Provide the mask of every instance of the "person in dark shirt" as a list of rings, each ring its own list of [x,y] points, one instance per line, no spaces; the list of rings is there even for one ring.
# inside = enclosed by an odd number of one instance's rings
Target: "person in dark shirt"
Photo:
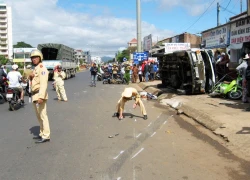
[[[96,87],[96,77],[98,70],[98,69],[95,62],[92,67],[90,69],[92,82],[90,86],[93,87],[93,86]]]

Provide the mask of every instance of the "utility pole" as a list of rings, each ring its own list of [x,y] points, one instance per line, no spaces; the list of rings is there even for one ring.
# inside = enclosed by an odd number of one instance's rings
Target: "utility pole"
[[[242,0],[240,0],[240,11],[242,14]]]
[[[217,26],[221,25],[220,24],[219,21],[219,17],[220,7],[219,2],[217,2]]]
[[[137,0],[137,52],[142,52],[141,47],[141,2],[140,4],[141,0]]]
[[[250,15],[250,0],[247,0],[247,13],[249,17]]]

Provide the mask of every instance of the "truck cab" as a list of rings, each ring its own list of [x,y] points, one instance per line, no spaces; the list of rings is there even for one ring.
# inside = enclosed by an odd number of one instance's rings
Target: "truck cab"
[[[213,50],[197,49],[188,49],[190,50],[175,51],[169,54],[163,53],[154,54],[159,60],[159,71],[161,75],[162,79],[162,85],[176,89],[179,93],[186,94],[198,94],[207,92],[210,92],[212,88],[215,83],[215,65],[213,57]]]

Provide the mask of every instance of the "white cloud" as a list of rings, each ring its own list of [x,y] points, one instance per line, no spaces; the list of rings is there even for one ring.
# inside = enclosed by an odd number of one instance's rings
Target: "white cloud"
[[[35,47],[40,43],[61,43],[73,48],[92,51],[95,55],[114,55],[120,46],[121,47],[127,46],[127,42],[136,37],[136,20],[132,19],[118,18],[108,15],[108,9],[104,10],[107,12],[107,16],[96,16],[86,13],[67,11],[57,6],[57,0],[24,0],[20,1],[12,0],[6,0],[5,3],[12,7],[13,23],[13,43],[23,41],[30,44]],[[153,34],[154,41],[157,37],[167,37],[173,35],[173,32],[158,29],[153,25],[146,22],[142,22],[142,38],[149,34]],[[83,4],[82,7],[86,7]]]

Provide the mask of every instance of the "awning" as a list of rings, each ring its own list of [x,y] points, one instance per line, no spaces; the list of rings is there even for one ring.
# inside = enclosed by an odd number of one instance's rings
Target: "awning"
[[[241,49],[243,45],[243,43],[238,43],[240,44],[229,44],[231,45],[227,48],[232,49]]]

